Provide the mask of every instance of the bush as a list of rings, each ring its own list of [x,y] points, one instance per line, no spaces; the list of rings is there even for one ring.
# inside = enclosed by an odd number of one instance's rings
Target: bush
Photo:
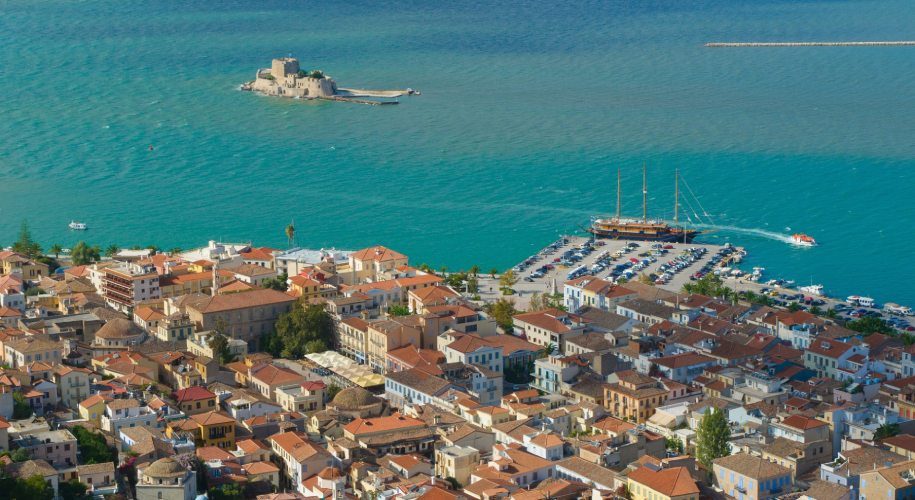
[[[71,431],[77,439],[79,448],[81,455],[81,462],[84,464],[93,464],[111,462],[117,462],[117,456],[113,449],[109,448],[105,439],[101,434],[94,433],[79,425],[72,427]]]

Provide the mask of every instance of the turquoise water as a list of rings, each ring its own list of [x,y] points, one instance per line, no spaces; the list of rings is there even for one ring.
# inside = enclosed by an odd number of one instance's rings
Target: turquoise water
[[[706,49],[706,41],[914,40],[912,0],[852,1],[738,0],[446,2],[396,1],[224,1],[209,5],[170,1],[58,1],[5,0],[0,5],[0,242],[11,242],[23,217],[43,243],[156,244],[163,248],[203,245],[208,239],[253,240],[258,244],[284,246],[283,227],[294,217],[300,245],[352,248],[381,242],[409,254],[416,261],[452,267],[508,267],[563,233],[586,223],[590,214],[614,210],[616,167],[624,168],[625,208],[638,214],[640,164],[649,162],[651,213],[671,216],[674,169],[678,167],[716,223],[754,231],[719,230],[704,237],[708,241],[731,241],[748,247],[752,265],[766,265],[771,275],[824,283],[830,292],[863,294],[915,305],[912,264],[915,167],[915,47],[872,48]],[[344,87],[421,89],[424,94],[384,107],[271,99],[236,90],[273,57],[289,54],[333,76]],[[822,243],[817,249],[797,249],[757,231],[786,232],[786,227],[811,234]],[[92,229],[83,235],[65,229],[71,218],[88,222]]]

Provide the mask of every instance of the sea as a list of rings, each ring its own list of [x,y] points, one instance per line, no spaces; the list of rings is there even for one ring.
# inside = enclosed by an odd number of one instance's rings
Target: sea
[[[823,284],[831,295],[859,294],[915,306],[915,230],[915,47],[705,48],[711,41],[858,41],[915,39],[913,0],[545,0],[432,2],[415,0],[280,0],[197,2],[166,0],[1,0],[0,17],[0,244],[12,243],[24,219],[42,244],[155,245],[163,249],[201,247],[210,239],[286,248],[285,225],[294,222],[297,246],[352,249],[381,243],[437,268],[508,268],[560,236],[582,230],[591,216],[615,211],[617,169],[622,169],[624,213],[641,213],[641,169],[647,165],[650,216],[672,217],[675,170],[682,174],[681,190],[694,204],[681,204],[680,219],[710,224],[700,241],[741,245],[750,252],[745,267],[764,266],[768,277]],[[393,107],[269,98],[238,90],[274,57],[296,56],[304,69],[322,69],[343,87],[421,90]],[[794,232],[808,233],[821,243],[816,248],[796,248],[785,241]],[[71,219],[88,223],[86,233],[67,230]]]

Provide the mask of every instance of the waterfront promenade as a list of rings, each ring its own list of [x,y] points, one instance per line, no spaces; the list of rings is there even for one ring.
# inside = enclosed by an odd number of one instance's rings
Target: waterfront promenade
[[[741,47],[875,47],[898,46],[915,46],[915,41],[850,41],[846,42],[710,42],[705,44],[705,47],[716,48]]]

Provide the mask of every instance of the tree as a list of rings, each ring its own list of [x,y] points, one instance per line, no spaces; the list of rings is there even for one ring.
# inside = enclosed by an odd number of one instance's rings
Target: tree
[[[792,302],[787,306],[787,310],[791,312],[795,312],[800,310],[801,308],[800,304],[796,302]]]
[[[212,349],[214,356],[220,364],[228,364],[235,360],[235,355],[230,352],[228,338],[217,330],[208,340],[208,346]]]
[[[506,333],[510,333],[513,329],[513,316],[519,312],[515,308],[515,301],[508,299],[502,298],[497,301],[485,305],[484,309],[497,323]]]
[[[71,252],[71,259],[74,265],[83,265],[90,264],[99,260],[100,258],[100,250],[98,246],[89,246],[83,241],[79,241],[73,248]]]
[[[21,392],[14,392],[13,396],[14,402],[13,419],[22,419],[30,417],[32,414],[32,408]]]
[[[676,437],[671,437],[665,438],[666,448],[673,452],[679,453],[683,453],[684,449],[683,443],[680,438],[675,436]]]
[[[394,316],[407,316],[411,314],[407,306],[401,305],[394,305],[389,307],[387,311],[389,315]]]
[[[20,227],[19,236],[17,240],[12,246],[12,251],[25,255],[30,258],[36,258],[40,256],[42,251],[40,244],[33,240],[27,223],[24,219]]]
[[[876,333],[881,333],[891,335],[895,333],[893,328],[888,325],[885,320],[876,317],[866,316],[856,320],[850,321],[845,324],[845,327],[849,329],[867,334]]]
[[[276,277],[263,281],[261,286],[265,288],[269,288],[274,290],[281,291],[285,292],[288,287],[287,281],[289,277],[285,274],[281,274]]]
[[[245,496],[239,484],[235,483],[226,483],[219,486],[214,486],[208,490],[208,496],[209,500],[244,500]]]
[[[81,461],[85,464],[93,464],[111,462],[117,463],[117,453],[113,449],[109,447],[104,437],[100,433],[93,432],[81,426],[77,425],[72,428],[71,431],[77,439],[77,445],[81,453]]]
[[[496,268],[491,268],[489,272],[490,275],[492,279],[495,279],[496,276],[499,272],[500,271]]]
[[[173,247],[168,251],[169,255],[174,256],[181,253],[182,252],[182,248],[180,247]]]
[[[816,315],[822,315],[823,311],[822,310],[819,306],[812,306],[809,310],[810,313]]]
[[[204,463],[193,453],[185,453],[175,457],[177,462],[185,468],[192,470],[196,473],[197,481],[197,493],[202,493],[207,491],[207,469]]]
[[[10,459],[17,463],[24,462],[31,459],[31,457],[27,449],[23,448],[19,448],[15,450],[10,454]]]
[[[830,319],[835,319],[838,315],[838,314],[835,309],[830,308],[830,309],[826,311],[825,316]]]
[[[287,358],[298,359],[309,353],[309,347],[316,348],[318,344],[313,344],[309,346],[309,342],[317,340],[322,341],[325,347],[333,345],[334,333],[334,326],[332,318],[321,305],[312,304],[306,305],[300,301],[288,312],[281,315],[277,320],[274,333],[266,339],[268,352]]]
[[[895,436],[899,433],[900,429],[898,424],[884,424],[877,428],[874,434],[874,441],[879,441],[891,437]]]
[[[444,479],[454,490],[460,490],[462,487],[461,483],[455,478],[450,476],[449,476]]]
[[[43,476],[37,474],[25,479],[12,479],[12,481],[3,480],[4,484],[8,482],[12,484],[5,485],[4,491],[10,495],[8,498],[20,500],[52,500],[54,497],[54,491]]]
[[[722,279],[712,273],[709,273],[692,283],[685,283],[681,290],[686,293],[704,295],[710,297],[730,300],[735,297],[734,291],[730,288],[724,285]]]
[[[107,247],[104,252],[105,256],[111,258],[115,256],[119,253],[121,249],[116,245],[112,244]]]
[[[328,350],[326,343],[322,340],[315,339],[307,342],[304,347],[305,353],[307,354],[324,352]]]
[[[697,457],[707,470],[712,470],[712,463],[715,459],[730,455],[730,449],[728,443],[730,437],[730,431],[727,419],[723,411],[711,406],[701,420],[697,429],[697,438],[696,443]]]
[[[70,479],[68,482],[59,482],[59,493],[62,500],[91,500],[93,496],[86,493],[88,488],[87,485],[82,483],[76,479]]]
[[[499,280],[500,286],[503,290],[510,289],[518,282],[518,278],[516,274],[513,270],[507,270],[500,276]]]
[[[63,247],[59,244],[52,244],[48,251],[53,254],[56,260],[57,258],[58,260],[60,252],[63,252]]]
[[[640,273],[638,277],[638,282],[643,284],[652,285],[654,284],[653,280],[650,277],[650,276],[645,273]]]
[[[295,231],[294,224],[290,223],[290,224],[286,226],[284,232],[287,238],[289,247],[292,247],[294,243]]]
[[[476,275],[473,275],[466,280],[466,291],[471,294],[479,294],[479,283],[478,279]]]
[[[469,268],[469,273],[474,276],[478,275],[480,271],[480,266],[479,266],[475,264]]]
[[[325,393],[328,401],[332,401],[337,394],[342,390],[340,386],[336,385],[335,383],[331,383],[327,388]]]

